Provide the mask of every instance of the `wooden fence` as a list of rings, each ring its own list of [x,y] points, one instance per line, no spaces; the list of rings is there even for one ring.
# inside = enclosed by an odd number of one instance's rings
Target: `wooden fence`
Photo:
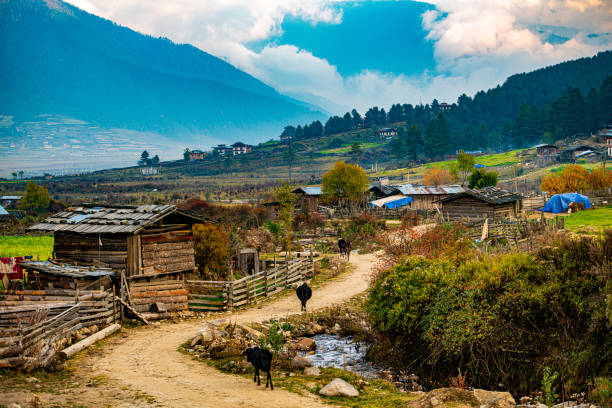
[[[498,240],[503,239],[507,240],[508,244],[518,246],[527,242],[535,233],[552,232],[564,228],[564,220],[562,216],[550,219],[543,218],[535,219],[518,219],[510,221],[505,219],[489,219],[487,223],[487,232],[486,240]],[[467,228],[467,232],[470,237],[476,240],[482,239],[484,221],[463,222],[458,222]]]
[[[189,309],[195,311],[221,311],[257,302],[261,298],[270,296],[290,287],[294,283],[314,276],[314,262],[312,258],[302,258],[290,261],[276,268],[259,272],[234,281],[201,281],[187,280],[186,285],[189,292]]]

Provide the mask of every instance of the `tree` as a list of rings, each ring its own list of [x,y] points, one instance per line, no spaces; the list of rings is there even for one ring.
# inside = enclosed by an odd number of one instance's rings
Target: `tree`
[[[147,152],[145,149],[141,154],[138,164],[140,166],[145,166],[149,164],[150,163],[148,150]]]
[[[284,183],[275,190],[275,199],[279,204],[279,218],[283,232],[283,245],[285,250],[289,253],[291,246],[291,239],[293,220],[293,213],[295,206],[296,196],[292,192],[293,188],[289,183]]]
[[[156,166],[158,166],[160,164],[160,160],[158,155],[155,155],[151,161],[151,165]]]
[[[21,170],[17,173],[19,174],[19,178],[22,179],[24,178],[24,172],[25,171]]]
[[[457,169],[461,172],[462,180],[461,184],[464,186],[469,173],[474,169],[475,160],[474,156],[460,151],[457,157]]]
[[[353,163],[358,163],[359,160],[363,154],[363,151],[360,146],[359,142],[355,141],[352,145],[349,154]]]
[[[601,190],[606,189],[612,187],[612,171],[607,170],[603,165],[594,169],[590,172],[589,177],[589,184],[591,190]]]
[[[183,153],[183,157],[184,161],[189,161],[190,159],[190,150],[189,148],[185,148]]]
[[[223,230],[214,224],[195,224],[193,227],[195,261],[202,279],[213,280],[225,280],[227,276],[230,251],[229,239]]]
[[[604,189],[612,186],[612,176],[611,172],[607,171],[603,167],[596,169],[591,173],[580,165],[572,164],[564,168],[561,172],[555,173],[550,173],[546,174],[541,183],[540,189],[551,194],[559,194],[573,192],[579,192],[587,190],[593,190]]]
[[[468,187],[471,189],[478,189],[483,188],[489,186],[496,186],[498,181],[498,176],[497,172],[493,171],[488,171],[484,168],[480,168],[473,171],[469,178],[469,183]]]
[[[44,186],[40,186],[34,183],[29,182],[26,188],[24,196],[20,199],[19,206],[20,209],[31,213],[37,213],[39,214],[45,212],[49,207],[51,199],[48,190]]]
[[[289,182],[291,182],[292,176],[292,167],[296,157],[296,154],[292,143],[289,143],[289,145],[283,154],[283,157],[288,166],[288,178]]]
[[[14,180],[15,179],[16,180],[18,176],[18,173],[16,172],[12,172],[12,176]]]
[[[415,161],[417,160],[419,152],[423,143],[422,135],[421,130],[417,125],[411,125],[408,129],[406,137],[406,148],[409,158]]]
[[[423,183],[426,185],[443,185],[452,183],[455,180],[451,173],[448,169],[444,169],[437,166],[432,168],[425,170],[423,177]]]
[[[323,174],[322,179],[322,191],[325,196],[336,202],[340,203],[345,200],[352,204],[363,198],[363,194],[367,191],[369,184],[366,174],[363,168],[355,164],[347,164],[343,162],[336,162],[333,169]]]
[[[440,113],[428,124],[425,134],[425,153],[430,158],[441,157],[449,150],[448,133],[448,122],[442,113]]]

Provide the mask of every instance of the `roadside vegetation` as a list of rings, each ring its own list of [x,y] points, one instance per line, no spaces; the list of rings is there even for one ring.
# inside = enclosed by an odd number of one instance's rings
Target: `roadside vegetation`
[[[608,206],[598,208],[586,211],[581,211],[574,213],[567,217],[565,217],[565,228],[566,228],[574,232],[590,234],[598,234],[602,233],[604,229],[608,229],[612,228],[612,206],[608,205]]]
[[[33,256],[34,260],[39,257],[42,260],[46,260],[52,256],[54,239],[52,235],[18,235],[14,236],[8,235],[0,235],[0,257]]]

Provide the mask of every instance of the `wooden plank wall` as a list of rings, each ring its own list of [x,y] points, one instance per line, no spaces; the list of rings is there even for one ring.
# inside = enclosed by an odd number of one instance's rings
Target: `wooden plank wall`
[[[83,264],[91,265],[100,261],[105,264],[114,269],[120,270],[125,268],[127,253],[127,235],[100,235],[100,240],[103,246],[99,246],[98,235],[81,234],[62,232],[56,232],[54,240],[54,252],[56,258],[73,260]]]
[[[143,234],[141,238],[140,269],[140,274],[148,275],[160,273],[191,271],[195,268],[195,258],[193,242],[193,235],[191,230],[183,230],[152,234]]]
[[[312,258],[297,259],[271,270],[265,270],[256,274],[247,276],[241,279],[233,281],[200,281],[190,280],[186,281],[189,300],[189,309],[196,311],[221,311],[257,302],[261,298],[270,296],[290,287],[295,283],[312,277],[314,273],[314,263]]]
[[[488,204],[470,197],[463,197],[453,201],[442,203],[441,211],[443,214],[445,219],[450,221],[476,219],[482,219],[484,213],[488,219],[489,218],[509,217],[517,216],[514,203],[510,203],[497,205]]]

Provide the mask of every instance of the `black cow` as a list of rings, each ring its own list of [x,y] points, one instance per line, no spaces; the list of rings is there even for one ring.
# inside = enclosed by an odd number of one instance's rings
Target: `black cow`
[[[346,240],[342,238],[338,241],[338,245],[341,258],[344,254],[346,257],[348,261],[350,259],[351,245],[350,241]]]
[[[296,292],[297,296],[301,302],[301,310],[304,311],[306,310],[306,302],[310,299],[312,295],[312,291],[310,287],[308,286],[306,282],[302,283],[296,290]]]
[[[272,354],[268,350],[257,347],[247,348],[243,354],[247,356],[247,361],[251,363],[255,369],[254,382],[256,381],[258,386],[260,385],[260,381],[259,370],[265,371],[267,375],[266,380],[266,389],[268,386],[268,380],[270,385],[270,389],[273,390],[272,378],[270,373],[272,361]]]

